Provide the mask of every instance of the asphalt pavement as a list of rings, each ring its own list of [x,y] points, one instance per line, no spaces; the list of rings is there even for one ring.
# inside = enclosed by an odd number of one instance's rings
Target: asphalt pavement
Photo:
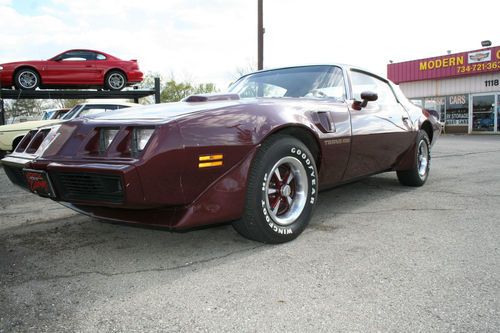
[[[394,172],[375,176],[358,182],[320,193],[319,202],[310,225],[297,240],[283,245],[265,245],[242,238],[228,225],[181,233],[103,223],[75,213],[47,199],[39,198],[11,185],[0,169],[0,332],[378,332],[500,332],[500,136],[462,136],[446,135],[441,137],[434,148],[430,177],[426,185],[420,188],[400,187]]]

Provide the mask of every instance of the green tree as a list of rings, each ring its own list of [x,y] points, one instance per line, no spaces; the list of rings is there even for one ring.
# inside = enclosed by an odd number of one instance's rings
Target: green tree
[[[193,94],[213,93],[218,91],[214,83],[196,84],[198,85],[188,82],[176,82],[173,78],[167,81],[161,92],[160,98],[161,102],[177,102]]]

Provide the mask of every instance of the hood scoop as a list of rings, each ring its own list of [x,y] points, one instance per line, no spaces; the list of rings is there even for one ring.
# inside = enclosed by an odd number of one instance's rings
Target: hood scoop
[[[226,94],[203,94],[191,95],[184,99],[182,100],[185,102],[201,102],[220,101],[235,100],[239,100],[240,98],[238,94],[234,94],[228,93]]]

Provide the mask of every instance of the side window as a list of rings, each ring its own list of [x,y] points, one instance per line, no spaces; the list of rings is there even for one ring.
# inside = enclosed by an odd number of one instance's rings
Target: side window
[[[96,60],[106,60],[106,56],[105,56],[102,54],[97,54],[96,56]]]
[[[71,51],[63,54],[59,59],[65,61],[81,61],[94,60],[96,56],[93,52],[83,51]]]
[[[360,72],[355,71],[351,71],[351,80],[353,95],[354,99],[361,100],[361,92],[369,91],[377,93],[378,95],[377,103],[382,105],[387,104],[393,104],[397,103],[397,101],[392,90],[389,85],[385,82],[373,76]]]

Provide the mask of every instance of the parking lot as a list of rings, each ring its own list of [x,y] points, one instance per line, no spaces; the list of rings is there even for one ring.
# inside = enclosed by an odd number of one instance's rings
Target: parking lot
[[[161,332],[226,331],[249,332],[281,331],[312,332],[320,331],[495,332],[500,331],[500,136],[461,136],[443,135],[434,148],[431,172],[427,184],[421,188],[409,188],[400,186],[394,173],[379,175],[322,193],[311,224],[297,240],[283,245],[265,245],[243,239],[228,225],[183,233],[177,233],[105,223],[77,214],[47,199],[41,199],[11,185],[0,169],[0,332]]]

